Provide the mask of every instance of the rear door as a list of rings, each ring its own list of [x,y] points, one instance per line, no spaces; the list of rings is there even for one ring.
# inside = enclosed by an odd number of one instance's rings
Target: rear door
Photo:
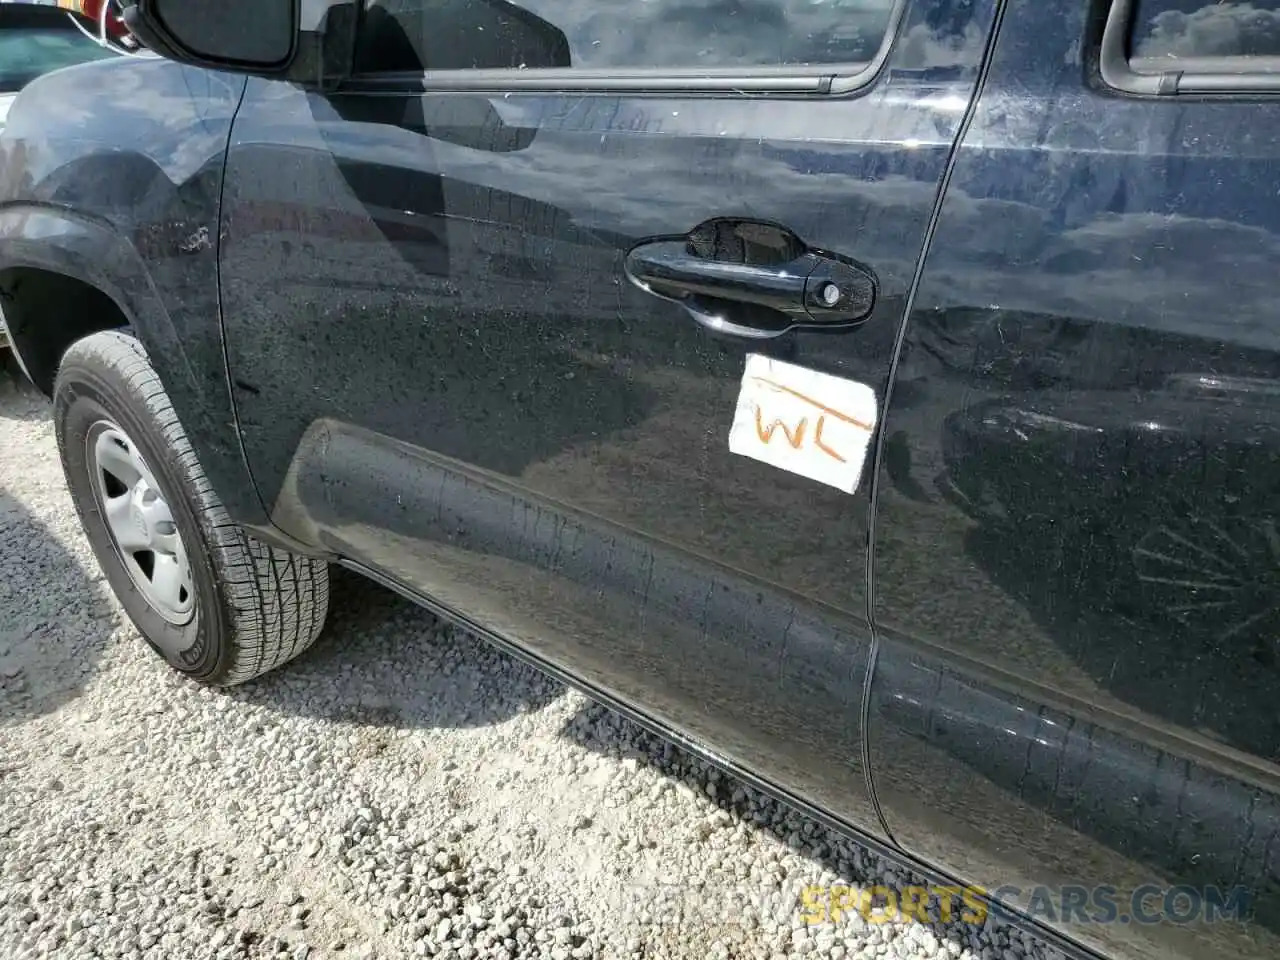
[[[875,614],[880,643],[869,714],[873,783],[891,835],[915,855],[973,881],[1079,940],[1122,957],[1280,957],[1280,233],[1280,109],[1267,56],[1280,55],[1280,15],[1261,4],[1176,0],[1105,4],[1091,21],[1088,3],[1014,2],[1005,14],[984,90],[957,160],[906,334],[886,421],[874,542]]]
[[[278,525],[430,599],[698,745],[870,833],[879,832],[864,773],[861,707],[867,660],[867,486],[863,473],[907,293],[957,130],[969,103],[992,18],[993,0],[758,0],[748,4],[679,0],[624,5],[488,0],[391,0],[368,4],[357,54],[361,76],[331,95],[252,81],[235,124],[228,158],[221,268],[226,341],[248,461]]]

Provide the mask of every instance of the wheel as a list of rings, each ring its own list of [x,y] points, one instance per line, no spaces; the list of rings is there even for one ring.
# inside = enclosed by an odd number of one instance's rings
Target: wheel
[[[1150,519],[1130,551],[1135,589],[1127,594],[1152,616],[1182,626],[1203,639],[1206,651],[1220,659],[1234,649],[1268,665],[1277,663],[1280,641],[1280,521],[1262,510],[1237,516],[1213,513],[1202,504],[1198,515],[1189,507]]]
[[[72,345],[63,358],[54,389],[55,427],[65,475],[85,533],[113,590],[148,644],[178,671],[200,682],[227,685],[244,682],[295,657],[313,642],[326,619],[329,570],[324,562],[289,554],[253,539],[232,522],[204,475],[161,384],[137,340],[122,331],[93,333]]]

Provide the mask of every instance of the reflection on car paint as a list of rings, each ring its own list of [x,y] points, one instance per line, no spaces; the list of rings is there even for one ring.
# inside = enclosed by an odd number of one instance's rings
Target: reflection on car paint
[[[1028,891],[1096,878],[1127,896],[1148,883],[1249,890],[1247,917],[1231,923],[1081,924],[1064,919],[1061,901],[1037,917],[1091,947],[1121,956],[1268,957],[1280,951],[1280,746],[1276,523],[1280,499],[1280,356],[1272,259],[1280,217],[1271,187],[1280,116],[1274,103],[1124,100],[1081,85],[1084,9],[1021,6],[1006,20],[984,96],[958,160],[904,339],[886,415],[874,544],[875,621],[879,638],[869,717],[872,779],[888,832],[906,849],[995,893],[1010,884],[1009,907],[1031,913]]]

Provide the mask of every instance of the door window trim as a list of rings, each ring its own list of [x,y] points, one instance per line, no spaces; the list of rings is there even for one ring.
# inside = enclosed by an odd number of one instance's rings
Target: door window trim
[[[1151,96],[1274,93],[1280,92],[1280,56],[1188,57],[1170,61],[1159,58],[1128,57],[1128,46],[1131,34],[1135,0],[1113,0],[1103,31],[1099,64],[1102,79],[1109,86],[1126,93]]]
[[[911,0],[894,0],[885,33],[875,56],[867,62],[802,66],[694,68],[593,69],[562,68],[450,70],[356,74],[341,85],[344,90],[364,92],[423,92],[456,91],[490,93],[541,91],[578,94],[623,92],[640,94],[711,93],[817,95],[851,94],[870,85],[886,63],[894,47]]]

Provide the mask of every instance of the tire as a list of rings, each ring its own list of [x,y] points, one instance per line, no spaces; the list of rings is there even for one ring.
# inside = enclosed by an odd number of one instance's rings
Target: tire
[[[55,427],[65,475],[85,533],[114,592],[147,643],[175,669],[198,682],[221,685],[239,684],[281,665],[307,649],[319,634],[328,610],[328,564],[282,551],[254,539],[234,524],[206,478],[160,382],[138,340],[123,331],[105,331],[78,340],[64,354],[53,392]],[[133,537],[150,535],[158,545],[153,552],[133,549]],[[132,468],[140,478],[133,487],[117,478]],[[169,571],[181,572],[161,579],[161,560]],[[164,512],[155,514],[157,499]]]

